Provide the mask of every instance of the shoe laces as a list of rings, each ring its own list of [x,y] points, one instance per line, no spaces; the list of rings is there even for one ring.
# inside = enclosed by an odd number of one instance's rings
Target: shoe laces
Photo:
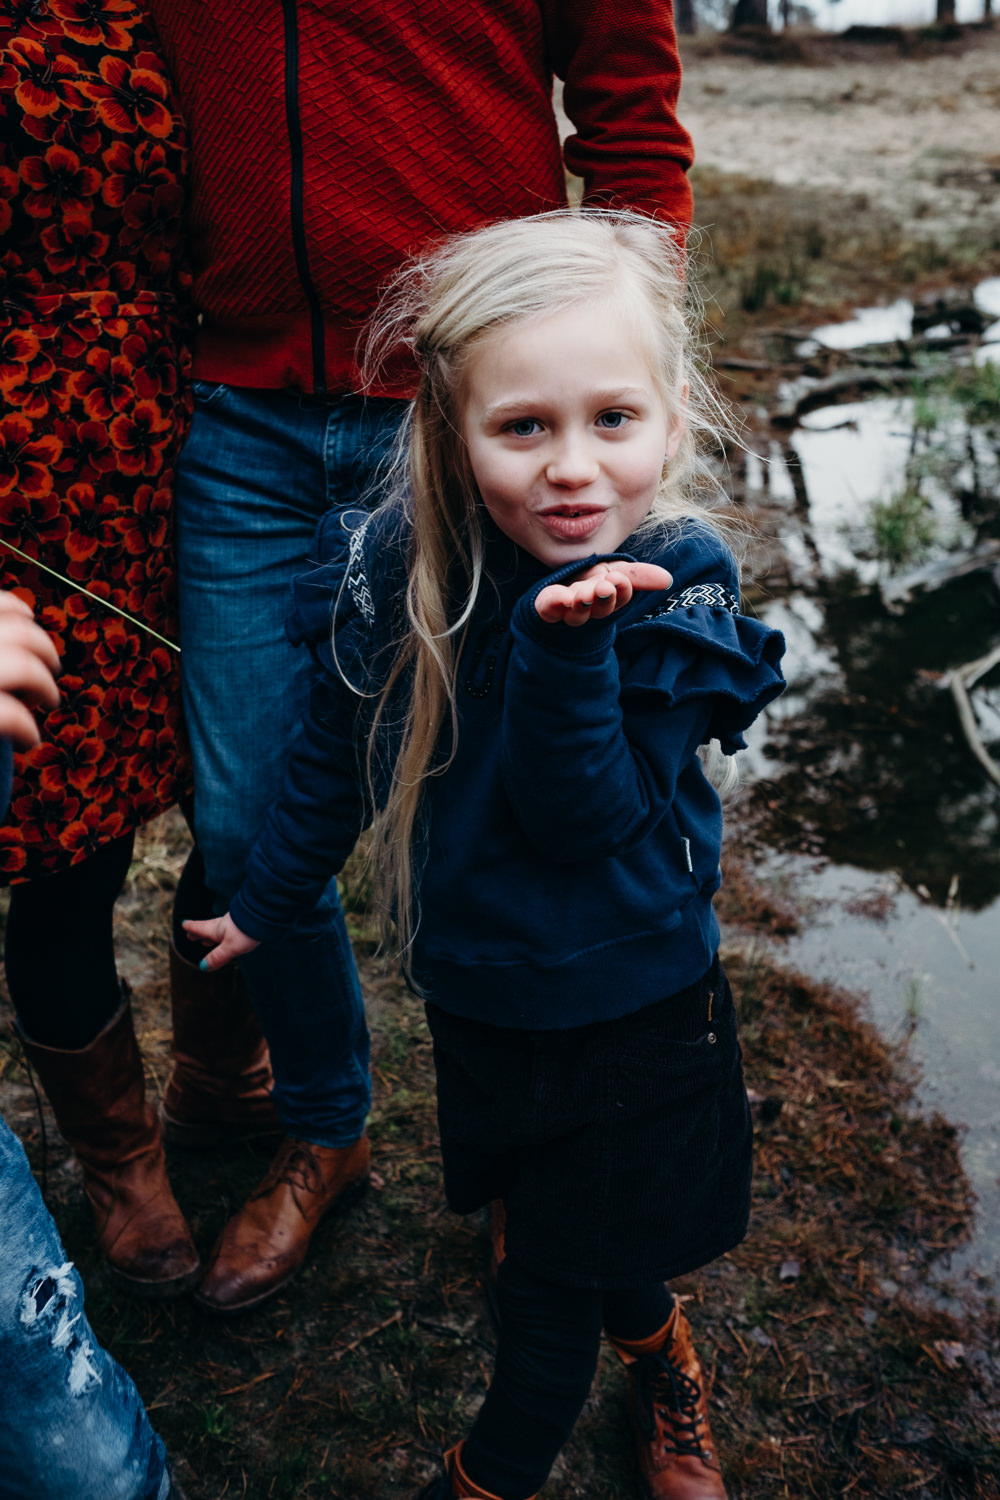
[[[702,1418],[699,1409],[701,1392],[698,1383],[677,1366],[662,1351],[641,1356],[636,1367],[636,1410],[638,1425],[647,1441],[652,1442],[657,1432],[657,1413],[664,1413],[666,1431],[661,1433],[665,1446],[682,1456],[692,1456],[707,1461],[710,1455],[706,1453],[699,1430]]]
[[[289,1147],[282,1160],[275,1163],[267,1181],[263,1183],[255,1196],[262,1196],[282,1182],[308,1193],[316,1192],[320,1185],[321,1175],[315,1159],[308,1146],[303,1143],[296,1143]]]

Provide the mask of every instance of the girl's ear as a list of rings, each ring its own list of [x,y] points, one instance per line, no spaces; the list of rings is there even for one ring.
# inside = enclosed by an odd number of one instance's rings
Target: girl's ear
[[[689,386],[686,381],[682,387],[679,408],[672,414],[669,421],[665,458],[665,463],[673,459],[680,445],[686,426],[686,413],[689,391]]]

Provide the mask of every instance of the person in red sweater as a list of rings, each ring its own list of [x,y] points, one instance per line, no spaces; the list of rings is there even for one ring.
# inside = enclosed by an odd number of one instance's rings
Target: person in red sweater
[[[363,390],[355,350],[382,288],[412,252],[443,236],[566,204],[565,167],[584,180],[583,205],[623,205],[670,221],[682,241],[690,221],[691,140],[675,118],[680,71],[671,0],[290,0],[264,7],[252,0],[152,0],[152,9],[189,125],[193,153],[191,238],[200,326],[194,359],[196,413],[179,474],[177,514],[185,704],[195,763],[197,837],[221,915],[241,884],[247,857],[281,785],[288,743],[307,700],[312,662],[284,634],[291,578],[307,564],[314,528],[331,507],[347,511],[373,498],[415,380],[409,367],[385,369],[376,388]],[[270,1046],[277,1108],[287,1135],[263,1184],[223,1231],[196,1297],[203,1307],[223,1315],[254,1307],[281,1288],[300,1267],[319,1217],[367,1184],[368,1042],[361,991],[333,883],[317,907],[281,941],[243,958],[243,974]],[[575,131],[561,148],[552,99],[554,75],[565,83],[564,103]]]

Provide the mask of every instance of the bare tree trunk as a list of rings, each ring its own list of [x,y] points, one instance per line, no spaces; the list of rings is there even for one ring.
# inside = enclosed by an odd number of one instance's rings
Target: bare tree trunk
[[[676,28],[680,34],[689,35],[696,35],[697,25],[693,0],[675,0],[674,8]]]
[[[782,28],[787,29],[790,23],[790,18],[791,0],[780,0],[779,10]]]
[[[954,22],[955,18],[955,0],[937,0],[936,7],[936,18],[938,22]]]
[[[991,19],[993,14],[993,9],[992,0],[984,0],[983,17],[985,19]]]
[[[744,26],[759,26],[766,27],[768,23],[768,9],[767,0],[736,0],[731,23],[731,30]]]

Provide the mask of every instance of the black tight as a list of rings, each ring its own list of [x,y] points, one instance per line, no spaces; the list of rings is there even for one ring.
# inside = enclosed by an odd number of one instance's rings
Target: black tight
[[[101,845],[94,853],[65,871],[11,887],[5,946],[6,977],[11,1000],[24,1033],[36,1043],[65,1050],[79,1050],[89,1045],[116,1013],[122,1001],[116,968],[113,938],[113,912],[133,856],[134,832]],[[212,916],[212,897],[204,885],[204,866],[197,848],[192,848],[179,881],[175,906],[174,937],[184,957],[197,964],[206,949],[189,942],[180,926],[180,918]]]
[[[542,1487],[559,1452],[565,1444],[588,1395],[596,1367],[602,1326],[620,1338],[642,1339],[656,1333],[669,1318],[672,1299],[662,1283],[634,1291],[612,1293],[554,1285],[532,1273],[508,1255],[498,1273],[497,1294],[501,1328],[493,1380],[462,1452],[462,1463],[471,1480],[502,1500],[525,1500]]]
[[[131,833],[103,844],[86,859],[61,872],[12,887],[5,944],[7,987],[21,1026],[30,1039],[46,1046],[75,1051],[88,1045],[116,1013],[122,1001],[113,945],[113,910],[131,862],[135,834]]]

